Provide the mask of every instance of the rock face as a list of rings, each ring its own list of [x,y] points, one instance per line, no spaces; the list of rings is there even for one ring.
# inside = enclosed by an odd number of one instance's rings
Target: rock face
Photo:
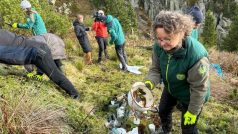
[[[224,18],[222,14],[220,14],[217,18],[218,22],[217,20],[216,32],[217,30],[217,44],[219,49],[223,40],[228,34],[229,29],[232,22],[231,21],[231,20],[225,17]]]
[[[48,0],[49,4],[55,5],[56,1],[57,0]]]
[[[152,21],[158,13],[162,10],[169,10],[173,11],[178,10],[184,12],[189,8],[188,4],[186,1],[188,0],[129,0],[134,8],[136,9],[140,9],[139,11],[141,12],[141,8],[142,10],[143,9],[145,14],[148,16],[149,20],[146,21]],[[228,28],[229,28],[231,23],[230,19],[226,18],[221,15],[219,15],[216,13],[214,13],[214,17],[217,18],[215,23],[217,24],[216,30],[217,30],[218,39],[218,43],[222,41],[222,40],[228,33]],[[206,8],[209,4],[210,0],[198,0],[196,4],[202,11],[205,18]],[[139,26],[145,24],[146,20],[142,19],[143,17],[139,16],[142,14],[140,13],[138,13],[139,17]],[[204,20],[203,23],[205,22]]]

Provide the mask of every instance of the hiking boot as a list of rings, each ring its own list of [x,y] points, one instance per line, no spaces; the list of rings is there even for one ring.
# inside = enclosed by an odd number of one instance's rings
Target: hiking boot
[[[129,71],[126,67],[122,67],[121,71],[122,70],[124,72],[129,72]]]

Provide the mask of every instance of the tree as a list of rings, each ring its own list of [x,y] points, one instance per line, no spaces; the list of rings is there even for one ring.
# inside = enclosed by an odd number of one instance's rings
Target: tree
[[[91,0],[91,1],[96,7],[104,10],[106,14],[108,14],[113,15],[113,16],[118,18],[122,26],[124,31],[127,32],[131,31],[133,28],[136,29],[137,29],[138,24],[137,23],[137,17],[135,12],[130,3],[126,0]]]
[[[238,51],[238,37],[237,39],[238,31],[238,8],[236,8],[235,11],[234,17],[232,18],[232,22],[230,30],[228,34],[224,40],[222,44],[222,48],[225,50],[232,52],[233,51]]]
[[[39,2],[36,0],[30,0],[30,1],[32,5],[42,17],[46,25],[46,27],[48,31],[56,34],[61,36],[62,37],[66,36],[68,32],[68,29],[70,29],[71,24],[68,17],[67,16],[54,11],[53,7],[47,3],[49,2],[47,1],[43,1]],[[0,13],[3,21],[7,22],[8,23],[20,22],[24,23],[26,21],[25,19],[25,15],[20,6],[20,0],[18,0],[16,3],[16,0],[0,0]],[[3,27],[4,29],[13,30],[18,34],[31,35],[31,30],[27,30],[17,29],[15,30],[10,27],[6,25],[2,22],[0,22],[0,27]]]
[[[216,39],[217,39],[215,27],[215,20],[213,16],[213,14],[209,9],[206,13],[205,18],[205,23],[202,35],[203,39],[202,41],[205,46],[208,47],[212,47],[216,45]]]

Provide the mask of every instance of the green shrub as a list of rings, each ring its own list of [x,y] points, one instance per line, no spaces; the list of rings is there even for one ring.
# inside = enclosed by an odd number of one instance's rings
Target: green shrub
[[[68,34],[68,29],[69,29],[71,25],[69,20],[68,17],[59,13],[55,12],[54,8],[50,5],[49,6],[48,1],[40,1],[40,3],[39,4],[38,0],[30,0],[31,4],[42,17],[46,25],[48,32],[51,32],[61,36],[62,37],[63,37]],[[2,17],[4,21],[11,23],[17,22],[18,23],[24,23],[26,22],[25,18],[25,14],[22,10],[20,6],[21,0],[1,0],[0,3],[0,12]],[[18,29],[14,31],[20,34],[31,35],[31,30],[24,30]],[[8,26],[1,23],[0,26],[1,26],[5,29],[12,30],[14,30]]]
[[[135,12],[130,3],[131,2],[129,2],[125,0],[103,0],[105,1],[97,0],[91,0],[91,1],[97,8],[102,9],[104,10],[106,14],[108,14],[113,15],[113,16],[118,18],[122,26],[124,31],[126,32],[130,32],[133,28],[136,28],[136,30],[138,26],[137,21],[137,17]]]

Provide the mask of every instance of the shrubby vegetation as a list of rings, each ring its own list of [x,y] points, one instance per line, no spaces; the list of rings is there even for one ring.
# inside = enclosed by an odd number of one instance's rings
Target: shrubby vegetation
[[[122,26],[124,31],[126,32],[130,32],[132,29],[136,30],[138,25],[137,22],[137,17],[134,10],[129,2],[126,0],[91,0],[92,3],[99,9],[103,9],[107,15],[108,14],[113,15],[113,16],[118,18],[121,23]]]
[[[38,3],[38,0],[30,0],[31,4],[42,17],[46,25],[48,32],[51,32],[61,36],[62,37],[66,35],[71,25],[69,20],[68,17],[59,13],[55,12],[54,8],[50,5],[49,6],[48,1],[43,0]],[[20,4],[21,0],[1,0],[0,3],[0,12],[2,17],[5,22],[14,23],[14,22],[21,23],[19,22],[23,23],[26,22],[25,17],[25,15],[20,6]],[[17,29],[18,32],[23,33],[30,35],[31,35],[31,31],[29,30],[23,30]],[[0,23],[0,26],[3,26],[4,28],[14,30],[9,27],[10,26],[5,25],[2,23]]]

